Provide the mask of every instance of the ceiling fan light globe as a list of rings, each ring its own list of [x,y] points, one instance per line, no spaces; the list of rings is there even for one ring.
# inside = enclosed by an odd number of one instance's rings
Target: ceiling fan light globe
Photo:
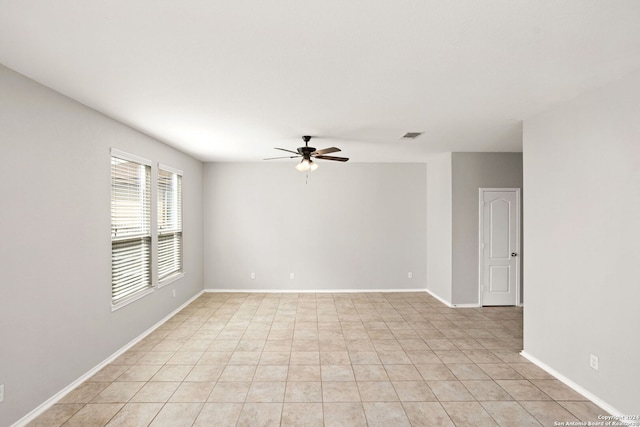
[[[319,167],[317,163],[312,161],[310,161],[310,165],[309,167],[310,171],[315,171]]]
[[[303,159],[295,168],[299,171],[304,172],[309,170],[310,168],[310,164],[309,160],[305,159]]]

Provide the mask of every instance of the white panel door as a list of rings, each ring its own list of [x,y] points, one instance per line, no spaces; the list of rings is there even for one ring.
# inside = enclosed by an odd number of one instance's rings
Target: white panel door
[[[520,241],[519,212],[520,206],[519,189],[480,189],[480,238],[480,298],[482,306],[509,305],[517,305],[519,297],[519,247]]]

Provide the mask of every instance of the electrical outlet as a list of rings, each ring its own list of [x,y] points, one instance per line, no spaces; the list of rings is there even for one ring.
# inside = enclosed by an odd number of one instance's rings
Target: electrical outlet
[[[250,275],[251,279],[255,279],[256,277],[256,275],[253,271]]]
[[[412,272],[408,272],[407,277],[409,278],[407,279],[412,279],[413,277],[413,276]]]
[[[590,356],[590,367],[595,370],[597,371],[599,368],[599,358],[596,356],[592,354]]]
[[[172,291],[172,295],[175,299],[176,295],[176,291],[174,288]]]
[[[0,403],[4,401],[4,384],[0,384]]]
[[[294,273],[290,273],[290,279],[292,279],[292,281],[295,277]]]

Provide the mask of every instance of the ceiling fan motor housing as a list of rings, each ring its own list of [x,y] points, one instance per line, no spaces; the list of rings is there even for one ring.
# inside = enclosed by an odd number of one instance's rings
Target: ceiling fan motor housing
[[[300,147],[297,149],[300,154],[305,158],[309,159],[312,153],[316,151],[316,148],[314,147],[310,147],[306,146],[304,147]]]

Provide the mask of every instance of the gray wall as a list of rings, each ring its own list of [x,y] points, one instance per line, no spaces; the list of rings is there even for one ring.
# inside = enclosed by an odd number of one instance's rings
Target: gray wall
[[[0,192],[3,198],[0,221],[3,232],[0,254],[1,283],[0,288],[0,383],[5,385],[5,401],[0,404],[0,427],[12,424],[91,369],[168,314],[202,289],[202,163],[79,104],[0,65]],[[110,146],[184,170],[184,201],[185,277],[115,312],[110,311]],[[171,290],[176,289],[177,297],[172,299]]]
[[[524,312],[524,350],[624,414],[640,414],[640,365],[637,358],[640,353],[640,320],[638,305],[640,298],[640,150],[640,72],[559,106],[524,123],[524,181],[527,192],[524,217],[527,261],[526,278],[526,308]],[[599,357],[599,372],[589,368],[589,353]]]
[[[437,296],[449,304],[451,303],[452,265],[452,223],[451,153],[446,153],[434,156],[427,161],[427,231],[428,235],[427,244],[427,289],[433,294]]]
[[[424,289],[426,285],[426,164],[371,164],[359,163],[337,164],[324,161],[317,171],[310,173],[306,185],[304,174],[294,170],[294,162],[232,163],[206,163],[204,172],[205,260],[205,289],[282,289],[286,290],[379,289]],[[413,272],[413,279],[407,279],[407,272]],[[291,272],[295,273],[295,280],[288,279]],[[252,272],[256,272],[256,279],[249,278]]]
[[[479,188],[522,188],[523,177],[522,158],[522,153],[452,153],[452,304],[478,304],[479,286],[478,276],[479,256]],[[524,257],[522,251],[521,252],[521,262],[523,265]],[[521,191],[521,198],[525,195]]]

